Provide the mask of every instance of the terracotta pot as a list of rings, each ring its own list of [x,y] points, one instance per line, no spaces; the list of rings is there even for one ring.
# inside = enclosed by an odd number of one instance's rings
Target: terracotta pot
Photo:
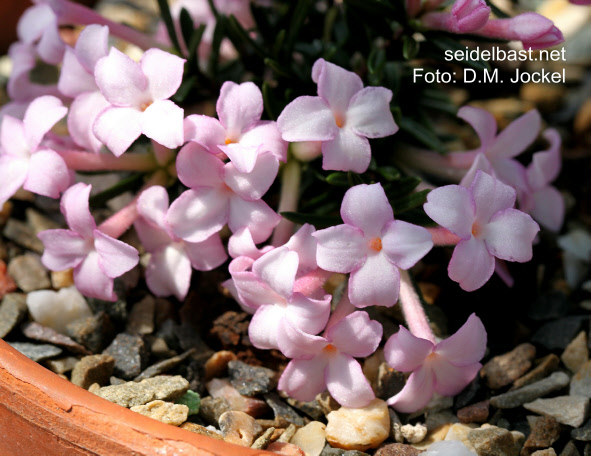
[[[269,452],[241,447],[165,424],[131,411],[99,397],[71,383],[27,358],[0,339],[0,455],[25,456],[36,454],[46,456],[61,456],[94,455],[109,456],[124,455],[145,456],[149,455],[218,456],[261,456],[274,454]]]

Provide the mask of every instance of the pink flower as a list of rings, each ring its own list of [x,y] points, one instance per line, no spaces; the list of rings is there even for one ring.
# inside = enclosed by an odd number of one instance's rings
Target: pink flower
[[[139,64],[113,47],[107,56],[102,58],[96,63],[95,70],[96,83],[111,106],[101,112],[94,123],[94,134],[117,156],[122,155],[142,133],[164,146],[173,149],[183,144],[183,110],[168,99],[176,92],[182,81],[184,60],[159,49],[150,49],[145,52]]]
[[[113,291],[113,279],[132,269],[138,262],[139,256],[136,249],[105,234],[98,229],[89,210],[88,202],[91,186],[83,183],[78,183],[67,190],[62,197],[61,204],[61,210],[70,229],[56,229],[43,231],[37,235],[44,244],[45,250],[42,257],[43,264],[50,270],[59,271],[74,268],[74,282],[78,290],[84,295],[110,301],[115,301],[117,297]]]
[[[240,84],[228,81],[223,84],[220,93],[216,106],[217,112],[220,120],[204,115],[192,115],[187,117],[184,122],[185,134],[185,141],[195,141],[206,147],[211,153],[216,154],[222,153],[231,158],[236,167],[242,172],[250,172],[258,155],[268,150],[280,161],[286,161],[287,153],[287,143],[282,139],[275,122],[260,120],[263,110],[263,100],[261,92],[256,85],[251,82],[247,82]]]
[[[476,290],[489,280],[495,269],[495,257],[507,261],[526,262],[532,258],[532,243],[539,229],[538,224],[528,215],[513,208],[516,198],[515,190],[489,175],[479,170],[469,188],[457,185],[450,185],[438,188],[429,193],[424,209],[429,217],[462,239],[455,248],[448,269],[449,277],[460,284],[460,287],[466,291]]]
[[[166,217],[167,222],[176,236],[189,242],[201,242],[220,230],[227,222],[231,231],[235,232],[242,227],[248,227],[255,243],[261,242],[268,238],[281,218],[261,199],[272,183],[278,171],[278,161],[270,151],[257,156],[252,170],[247,173],[240,172],[233,162],[224,164],[219,158],[211,154],[196,142],[190,142],[181,149],[177,158],[178,175],[181,182],[190,188],[172,203]]]
[[[468,33],[479,29],[485,25],[488,20],[490,13],[490,9],[484,0],[456,0],[450,12],[434,12],[428,13],[421,18],[423,25],[432,29],[449,31],[455,33]]]
[[[288,104],[277,120],[277,125],[285,141],[322,141],[323,169],[349,171],[361,173],[367,170],[371,157],[371,150],[368,138],[379,138],[391,135],[397,132],[398,128],[393,119],[389,105],[392,95],[391,91],[382,87],[371,87],[363,88],[363,82],[359,76],[320,58],[315,63],[312,70],[312,80],[318,84],[318,97],[302,96]]]
[[[384,355],[387,363],[396,370],[403,372],[412,372],[403,389],[386,402],[396,410],[405,413],[410,413],[421,409],[428,403],[434,392],[446,396],[452,396],[457,394],[469,384],[482,366],[479,362],[485,354],[487,337],[482,321],[473,313],[464,325],[452,336],[436,344],[428,340],[416,337],[405,328],[401,326],[398,332],[389,338],[384,347]]]
[[[67,109],[60,100],[52,96],[43,96],[34,100],[27,109],[22,121],[6,114],[3,118],[0,133],[0,205],[6,201],[22,186],[27,190],[45,196],[56,198],[69,186],[71,179],[70,173],[63,159],[58,153],[42,144],[43,138],[55,124],[66,115]]]
[[[290,397],[303,401],[311,401],[320,393],[327,389],[337,402],[346,407],[364,407],[375,398],[372,388],[364,375],[359,363],[353,357],[367,357],[376,351],[382,336],[382,327],[378,322],[371,320],[366,312],[357,311],[350,314],[329,328],[324,337],[305,334],[289,324],[284,326],[286,339],[281,349],[285,355],[293,359],[287,366],[278,383],[278,389],[287,393]]]
[[[35,45],[37,53],[42,60],[47,63],[56,65],[61,63],[64,53],[65,46],[59,35],[58,18],[50,6],[41,1],[37,1],[35,5],[27,9],[21,17],[17,25],[17,33],[20,41],[30,45]]]
[[[296,279],[299,263],[298,254],[285,246],[272,250],[254,261],[242,256],[231,263],[230,270],[236,291],[241,302],[255,312],[249,327],[249,338],[254,346],[262,349],[281,348],[286,338],[286,325],[290,324],[304,332],[314,335],[324,328],[329,318],[331,295],[325,295],[319,300],[309,298],[297,290],[298,286]]]
[[[372,305],[393,306],[398,299],[400,280],[398,268],[409,269],[430,250],[433,244],[430,233],[424,228],[394,219],[393,212],[383,189],[380,184],[367,185],[363,184],[350,188],[344,196],[341,208],[341,216],[345,224],[320,230],[313,234],[318,241],[317,254],[318,265],[325,270],[342,273],[351,273],[349,285],[349,298],[356,307],[364,307]]]
[[[174,235],[165,220],[169,204],[168,195],[165,188],[160,186],[154,186],[142,192],[137,202],[137,209],[140,216],[134,223],[135,228],[141,241],[147,252],[151,254],[145,273],[147,286],[157,296],[168,296],[173,295],[182,301],[186,296],[189,288],[192,271],[192,267],[201,271],[206,271],[216,268],[228,259],[219,235],[215,234],[201,242],[193,243],[183,241]]]

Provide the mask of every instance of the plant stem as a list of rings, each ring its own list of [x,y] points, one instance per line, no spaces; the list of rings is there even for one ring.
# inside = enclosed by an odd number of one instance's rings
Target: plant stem
[[[297,208],[299,196],[299,191],[301,179],[301,165],[299,161],[290,155],[286,164],[284,165],[282,173],[282,184],[278,212],[295,212]],[[285,244],[289,239],[293,233],[294,223],[284,218],[283,217],[275,229],[271,244],[274,246],[279,246]]]
[[[430,326],[419,297],[415,290],[407,270],[400,270],[400,292],[399,299],[410,332],[417,337],[428,340],[435,344],[436,342],[434,334]]]
[[[427,229],[431,234],[434,245],[439,246],[454,246],[458,244],[462,239],[458,236],[443,227],[429,227]]]
[[[69,169],[77,171],[132,171],[145,172],[154,171],[158,166],[152,154],[138,154],[128,153],[118,157],[111,154],[96,154],[91,152],[71,151],[61,151],[60,154],[66,163]]]

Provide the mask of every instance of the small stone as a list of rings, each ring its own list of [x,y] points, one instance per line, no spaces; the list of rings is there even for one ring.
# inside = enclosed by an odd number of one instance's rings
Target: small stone
[[[168,424],[179,426],[187,420],[188,414],[188,407],[184,405],[179,405],[159,400],[156,400],[143,405],[131,407],[131,410],[162,422]]]
[[[184,395],[188,391],[189,383],[186,379],[179,375],[174,376],[159,376],[143,380],[138,383],[154,391],[154,399],[169,401],[174,401]]]
[[[519,389],[513,390],[503,394],[491,397],[490,404],[497,408],[506,409],[518,407],[526,403],[547,395],[552,392],[564,388],[569,384],[570,380],[569,376],[563,372],[555,372],[548,377]]]
[[[259,399],[242,396],[230,383],[228,380],[222,379],[213,379],[205,385],[210,395],[216,397],[224,398],[228,403],[231,410],[244,412],[256,418],[268,411],[267,403]]]
[[[404,438],[401,431],[402,425],[401,421],[396,412],[391,408],[388,409],[390,420],[390,433],[389,437],[393,440],[398,443],[404,443]]]
[[[318,421],[324,419],[325,415],[323,411],[318,402],[319,401],[314,400],[309,402],[304,402],[296,400],[292,398],[287,398],[286,400],[288,404],[297,410],[305,414],[314,420]]]
[[[461,423],[481,423],[486,422],[489,414],[489,401],[487,400],[465,407],[457,411],[457,416]]]
[[[560,456],[580,456],[580,454],[578,450],[573,441],[569,441],[565,446],[560,454]]]
[[[581,441],[591,441],[591,420],[588,420],[583,426],[578,428],[571,431],[571,437],[576,440]]]
[[[437,442],[430,446],[428,450],[421,454],[425,456],[474,456],[474,452],[467,446],[463,442],[452,440],[447,441],[443,441]],[[479,453],[479,455],[484,456],[483,454]]]
[[[451,423],[459,423],[459,419],[457,417],[452,411],[451,409],[447,409],[441,411],[429,414],[425,416],[425,424],[428,430],[431,430],[444,424]]]
[[[416,449],[412,446],[400,443],[394,443],[381,446],[375,453],[374,456],[416,456],[422,453],[422,451]]]
[[[95,384],[90,385],[88,389],[89,392],[93,394],[98,395],[99,390],[100,392],[101,386],[97,383],[93,383]]]
[[[73,275],[73,269],[70,269],[62,271],[50,271],[50,276],[52,288],[58,290],[74,286]]]
[[[91,352],[70,338],[58,332],[53,329],[39,324],[35,322],[29,322],[21,326],[22,333],[28,338],[37,341],[49,343],[60,347],[66,349],[75,354],[89,355]]]
[[[32,291],[46,289],[51,287],[51,283],[49,279],[47,271],[41,262],[39,256],[31,254],[25,254],[14,258],[8,265],[8,273],[15,281],[17,285],[22,291],[27,293]]]
[[[402,435],[406,441],[412,444],[421,442],[426,437],[427,431],[427,426],[421,423],[418,423],[415,425],[408,424],[401,426],[400,431]]]
[[[472,450],[474,449],[471,442],[467,438],[469,432],[479,427],[475,423],[468,424],[458,423],[454,423],[449,429],[446,435],[444,440],[448,441],[449,440],[461,441],[465,445]]]
[[[520,454],[520,456],[530,456],[539,450],[544,449],[549,447],[560,438],[562,427],[554,418],[544,416],[536,422],[532,428],[529,436],[525,442]]]
[[[518,346],[510,352],[495,357],[488,361],[481,370],[481,374],[486,377],[488,386],[492,389],[498,389],[511,383],[529,370],[536,352],[535,347],[531,344],[525,343]]]
[[[0,305],[0,339],[4,339],[14,328],[15,326],[19,324],[27,313],[26,298],[25,294],[15,293],[5,294]]]
[[[531,454],[531,456],[558,456],[553,448],[546,448],[548,449],[538,450]]]
[[[97,355],[85,356],[79,361],[73,369],[71,376],[71,382],[76,385],[86,389],[91,385],[95,383],[102,385],[107,384],[112,374],[113,368],[115,361],[110,355]]]
[[[67,325],[66,330],[66,334],[74,340],[83,345],[93,353],[98,353],[102,351],[111,340],[114,335],[114,328],[108,315],[103,311],[89,317],[78,319]]]
[[[147,355],[143,341],[141,337],[124,333],[119,333],[110,345],[102,353],[110,355],[115,359],[114,375],[127,380],[131,380],[140,374],[147,359]]]
[[[275,434],[276,429],[274,427],[270,427],[259,437],[255,440],[251,446],[251,448],[256,449],[265,449],[272,441]]]
[[[203,426],[187,421],[180,426],[180,428],[202,435],[213,438],[217,440],[224,440],[221,434],[212,431]]]
[[[21,246],[38,254],[42,254],[44,249],[44,245],[36,235],[35,231],[28,224],[13,218],[10,218],[7,222],[3,232],[4,237],[12,241],[16,244]]]
[[[554,354],[549,354],[540,360],[539,364],[535,367],[532,370],[516,380],[511,388],[511,390],[520,388],[545,378],[557,369],[560,362],[559,357]]]
[[[306,422],[286,403],[280,398],[278,394],[274,393],[263,395],[266,402],[273,410],[275,416],[275,420],[283,424],[287,425],[290,423],[294,424],[297,426],[303,426]]]
[[[159,358],[164,358],[168,359],[176,356],[179,354],[175,351],[170,349],[167,344],[165,340],[159,337],[153,336],[150,339],[150,352],[154,357]]]
[[[529,410],[542,415],[553,417],[560,423],[575,427],[576,428],[582,425],[586,418],[588,413],[589,403],[589,398],[580,396],[560,396],[555,398],[543,399],[538,399],[532,402],[524,404],[523,407]]]
[[[563,317],[569,312],[570,304],[564,292],[557,290],[553,290],[541,295],[531,302],[527,315],[530,318],[537,321],[551,320]]]
[[[517,447],[514,437],[508,430],[494,426],[471,430],[468,434],[467,438],[475,449],[479,456],[517,456],[521,447]]]
[[[128,321],[126,331],[131,334],[143,335],[150,334],[154,331],[155,297],[148,295],[140,301],[134,304],[128,316]]]
[[[549,350],[562,349],[564,350],[567,346],[581,330],[582,326],[589,318],[585,316],[568,316],[546,323],[535,332],[531,339],[534,342],[543,346]]]
[[[219,419],[219,426],[225,441],[239,445],[249,447],[253,444],[255,436],[262,432],[261,426],[257,423],[255,421],[253,417],[243,412],[237,411],[229,411],[222,414]]]
[[[282,442],[289,443],[297,431],[297,427],[293,424],[290,424],[285,430],[279,438],[278,441]]]
[[[305,452],[306,456],[319,456],[324,448],[326,441],[326,424],[316,421],[312,421],[297,431],[290,442],[300,447]]]
[[[52,358],[61,354],[62,350],[55,346],[47,344],[34,344],[27,342],[8,342],[12,347],[27,357],[31,359],[36,362],[39,362],[46,359]]]
[[[377,383],[375,392],[377,397],[384,400],[387,400],[401,391],[405,384],[405,377],[403,373],[397,371],[384,362],[380,364],[378,371]]]
[[[237,360],[228,362],[228,370],[230,382],[239,393],[245,396],[254,396],[260,394],[266,394],[273,390],[277,384],[277,373],[270,369],[263,367],[255,367]]]
[[[326,430],[326,437],[331,446],[344,449],[364,451],[371,448],[376,448],[388,437],[390,430],[390,422],[387,404],[382,400],[378,399],[374,399],[370,404],[362,408],[353,408],[341,407],[339,410],[329,413],[327,417],[328,422]]]
[[[5,262],[0,259],[0,299],[9,293],[11,293],[17,290],[17,286],[13,278],[8,274],[7,270],[7,266]],[[3,245],[0,241],[0,256],[3,256]]]
[[[561,356],[561,359],[564,364],[572,373],[576,373],[589,359],[589,351],[587,343],[587,335],[585,331],[581,331],[570,343],[566,348]]]
[[[338,448],[333,448],[327,443],[320,456],[369,456],[367,453],[355,450],[345,450]]]
[[[219,417],[224,413],[231,410],[229,402],[225,399],[221,397],[215,398],[211,396],[206,397],[202,398],[199,412],[199,416],[208,424],[218,426]]]
[[[217,378],[225,376],[228,366],[229,362],[237,359],[236,355],[234,352],[223,350],[215,353],[207,360],[204,366],[204,371],[205,381],[209,381],[213,378]]]
[[[326,392],[321,393],[316,396],[316,400],[326,416],[331,412],[340,409],[340,404],[332,397],[328,391],[324,391]]]
[[[98,395],[110,401],[125,407],[131,407],[139,405],[143,405],[153,400],[174,400],[183,395],[188,389],[188,381],[180,376],[161,376],[137,382],[127,382],[122,384],[107,386],[100,389]]]
[[[570,385],[569,393],[570,395],[590,397],[591,399],[591,361],[588,361],[582,366],[576,374],[572,377]]]
[[[189,415],[193,415],[198,413],[201,403],[201,399],[198,393],[194,392],[195,391],[188,390],[186,393],[177,399],[174,403],[187,405],[189,409]]]
[[[294,444],[281,442],[273,442],[267,447],[267,451],[270,451],[274,453],[286,456],[306,456],[303,450]]]
[[[433,429],[428,432],[426,438],[422,441],[418,443],[411,445],[418,449],[425,450],[430,447],[433,443],[444,440],[449,431],[453,425],[452,423],[447,423]]]
[[[487,399],[489,394],[489,390],[485,387],[484,383],[484,379],[478,374],[467,387],[455,397],[454,404],[455,409],[460,409],[471,404]]]
[[[80,362],[78,358],[71,356],[66,357],[52,360],[48,360],[43,363],[47,368],[54,372],[58,374],[63,374],[72,370],[77,363]]]
[[[197,351],[194,349],[190,349],[180,355],[158,362],[147,368],[138,375],[133,381],[139,381],[159,375],[164,373],[172,369],[178,365],[182,362]]]

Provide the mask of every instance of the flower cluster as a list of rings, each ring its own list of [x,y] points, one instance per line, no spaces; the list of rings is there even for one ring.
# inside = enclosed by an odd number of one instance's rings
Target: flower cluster
[[[54,271],[72,269],[76,288],[85,296],[115,301],[114,280],[134,268],[142,255],[146,285],[155,296],[186,299],[194,270],[207,271],[224,265],[230,255],[226,287],[242,308],[252,315],[248,334],[255,348],[279,350],[290,359],[278,387],[297,399],[307,401],[326,389],[342,406],[363,407],[375,397],[357,359],[374,354],[382,342],[383,327],[360,308],[401,305],[409,330],[402,327],[382,346],[386,361],[396,370],[411,373],[405,388],[387,402],[402,412],[422,409],[434,394],[455,395],[475,377],[486,347],[486,330],[475,314],[452,336],[442,341],[434,337],[408,272],[437,244],[456,245],[448,269],[450,278],[468,292],[482,287],[505,262],[526,262],[532,258],[532,245],[540,227],[559,231],[565,208],[559,192],[550,185],[560,170],[560,138],[554,129],[545,130],[548,149],[534,153],[529,167],[513,159],[537,139],[542,121],[536,110],[525,114],[499,134],[493,116],[484,110],[464,106],[457,115],[473,126],[482,143],[477,150],[448,154],[443,160],[417,155],[432,165],[461,170],[460,183],[431,190],[422,209],[439,227],[429,229],[395,217],[393,186],[398,177],[381,179],[374,148],[400,130],[393,90],[375,84],[364,87],[362,76],[316,55],[305,78],[316,84],[317,94],[286,98],[276,121],[270,120],[272,84],[227,80],[215,86],[217,118],[177,100],[198,81],[207,80],[208,60],[216,65],[237,55],[235,34],[222,41],[216,21],[225,14],[233,31],[258,48],[253,16],[244,13],[244,2],[214,1],[176,2],[170,27],[177,54],[163,50],[174,44],[160,30],[154,38],[111,21],[86,8],[63,0],[37,0],[19,22],[19,41],[9,51],[15,67],[7,87],[13,102],[4,108],[0,133],[0,205],[21,189],[58,199],[68,229],[51,229],[38,234],[44,246],[43,265]],[[522,41],[526,48],[536,49],[561,43],[563,37],[550,21],[532,12],[509,19],[490,19],[490,9],[483,0],[457,0],[449,12],[437,10],[442,2],[407,0],[407,14],[420,30],[440,30]],[[347,177],[347,189],[325,214],[333,218],[319,229],[306,222],[297,231],[288,214],[296,211],[300,194],[301,163],[295,156],[298,147],[322,154],[322,170],[341,172],[323,176],[321,169],[308,173],[324,183]],[[143,185],[129,203],[97,226],[91,211],[91,190],[80,172],[115,171],[140,174]],[[39,60],[60,70],[57,84],[36,84],[28,77]],[[346,275],[346,291],[330,312],[333,298],[323,287],[335,273]],[[61,25],[85,26],[72,47],[61,40]],[[133,226],[142,246],[137,249],[117,239]],[[137,61],[125,52],[124,41],[143,50]],[[187,17],[204,26],[187,36]],[[282,170],[280,201],[272,191]],[[268,56],[264,63],[282,71],[279,63]],[[53,128],[64,119],[68,131]]]

